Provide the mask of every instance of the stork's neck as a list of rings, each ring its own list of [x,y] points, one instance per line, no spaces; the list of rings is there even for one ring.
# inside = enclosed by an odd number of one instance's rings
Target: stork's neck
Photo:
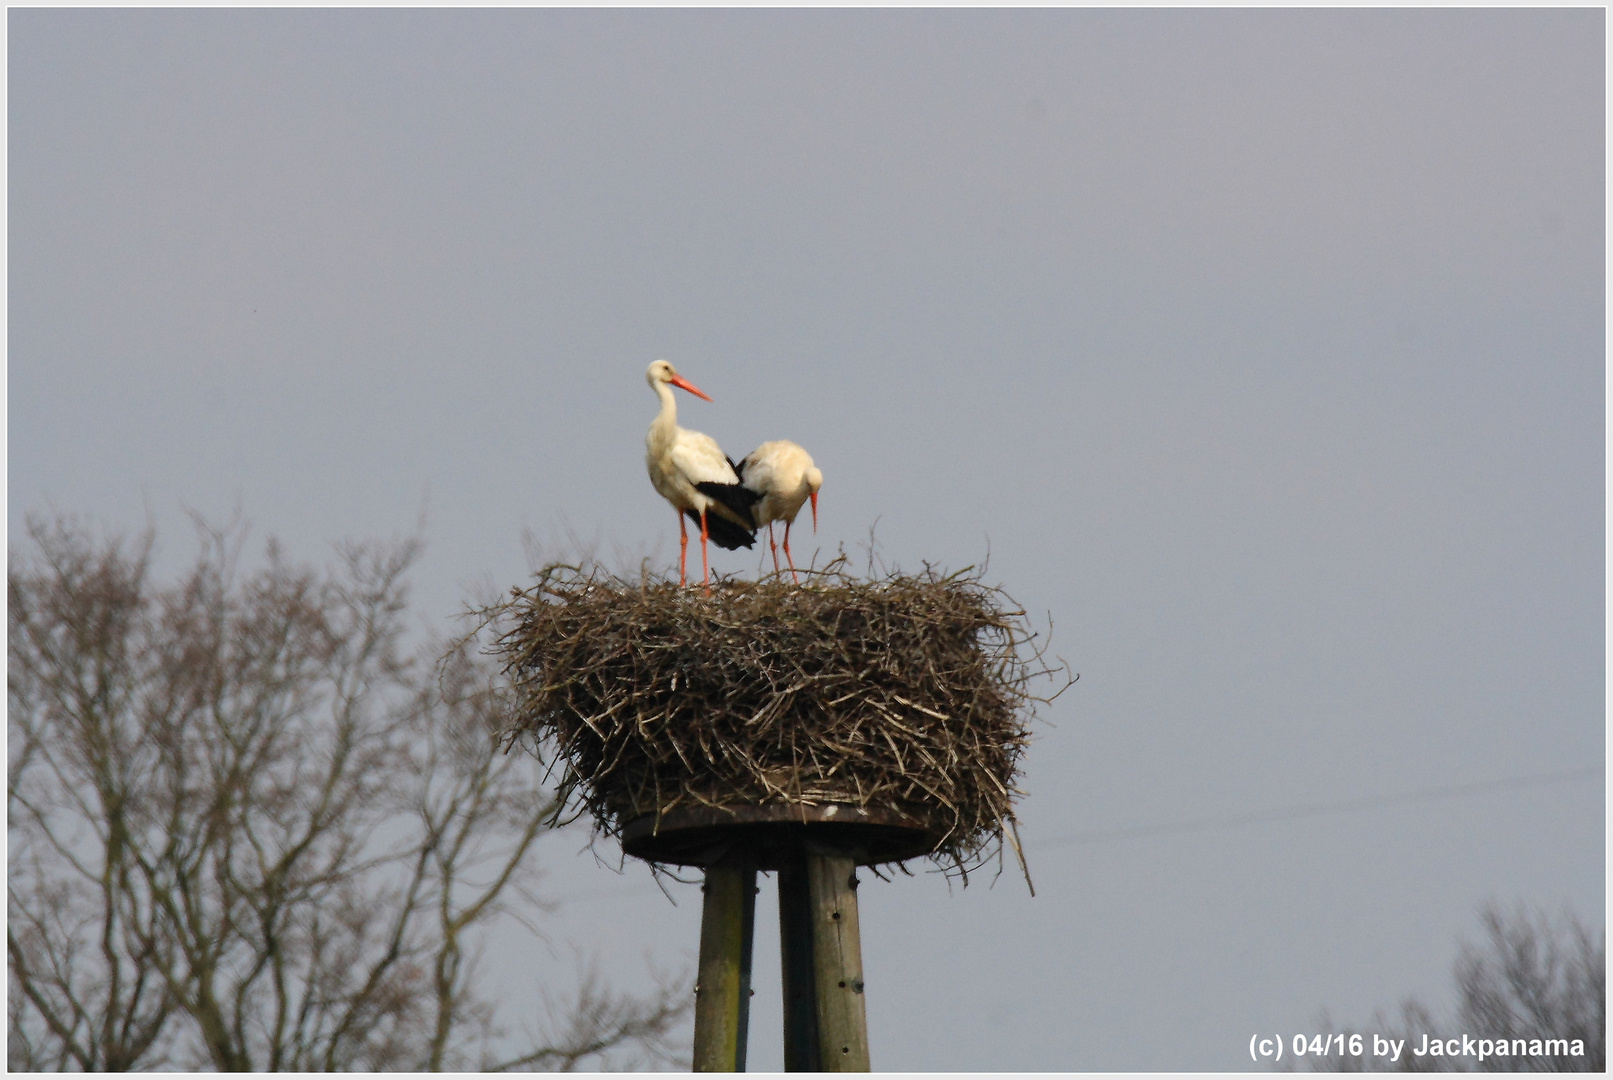
[[[657,382],[652,385],[660,399],[662,407],[649,428],[648,439],[652,445],[667,446],[673,441],[677,428],[676,404],[671,386],[664,382]]]

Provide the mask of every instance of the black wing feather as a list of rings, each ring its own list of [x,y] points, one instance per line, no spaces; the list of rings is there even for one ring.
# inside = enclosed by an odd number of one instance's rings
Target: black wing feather
[[[707,481],[694,484],[697,490],[718,502],[739,521],[749,521],[753,520],[752,506],[761,499],[762,495],[739,484],[726,484]]]
[[[745,529],[719,513],[709,512],[706,516],[706,525],[709,539],[720,547],[729,550],[753,547],[755,540],[754,532]],[[692,510],[685,511],[698,528],[700,522],[700,515]]]

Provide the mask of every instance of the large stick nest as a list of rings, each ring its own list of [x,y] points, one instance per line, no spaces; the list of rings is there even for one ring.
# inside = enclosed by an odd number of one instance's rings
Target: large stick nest
[[[829,803],[895,810],[928,820],[943,837],[932,858],[945,870],[966,873],[1001,850],[1006,827],[1012,831],[1020,771],[1035,704],[1052,698],[1031,693],[1036,678],[1056,675],[1018,605],[1000,589],[983,585],[977,572],[855,579],[836,564],[798,586],[776,577],[757,582],[719,578],[710,594],[647,577],[637,582],[553,563],[502,606],[504,631],[495,646],[516,694],[509,739],[526,741],[560,768],[559,792],[574,817],[586,810],[609,836],[635,818],[685,807]]]

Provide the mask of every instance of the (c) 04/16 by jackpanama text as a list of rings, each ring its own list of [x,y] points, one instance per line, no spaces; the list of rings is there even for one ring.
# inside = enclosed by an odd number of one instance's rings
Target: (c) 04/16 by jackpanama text
[[[1458,1057],[1475,1058],[1481,1063],[1489,1058],[1544,1059],[1578,1058],[1586,1055],[1585,1040],[1548,1038],[1476,1039],[1467,1034],[1443,1039],[1422,1035],[1420,1045],[1408,1048],[1406,1039],[1386,1038],[1375,1033],[1371,1037],[1371,1056],[1399,1063],[1403,1051],[1410,1057]],[[1294,1034],[1287,1042],[1278,1034],[1268,1038],[1256,1033],[1249,1041],[1249,1051],[1252,1061],[1281,1061],[1286,1051],[1295,1058],[1307,1056],[1320,1057],[1335,1053],[1353,1058],[1362,1057],[1367,1045],[1365,1036],[1359,1033],[1319,1035]]]

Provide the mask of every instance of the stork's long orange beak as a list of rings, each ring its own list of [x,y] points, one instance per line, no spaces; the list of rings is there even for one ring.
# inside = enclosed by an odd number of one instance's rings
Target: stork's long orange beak
[[[814,532],[817,532],[817,510],[818,492],[809,492],[809,497],[812,511]]]
[[[674,374],[668,380],[670,384],[685,390],[707,401],[713,401],[710,397],[680,375]]]

